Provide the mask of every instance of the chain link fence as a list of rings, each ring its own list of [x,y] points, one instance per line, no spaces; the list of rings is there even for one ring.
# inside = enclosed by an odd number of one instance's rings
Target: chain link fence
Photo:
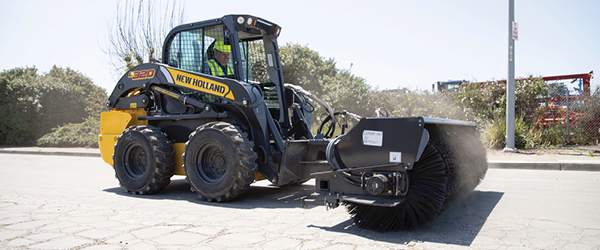
[[[550,145],[583,144],[597,144],[600,139],[600,90],[596,87],[595,91],[584,91],[580,83],[581,79],[576,79],[570,82],[552,82],[548,83],[549,89],[549,96],[545,98],[539,98],[540,106],[536,111],[531,122],[534,126],[532,131],[543,141]]]
[[[600,90],[598,86],[590,86],[591,73],[585,74],[548,77],[549,78],[562,78],[558,80],[550,80],[540,77],[523,78],[517,79],[515,91],[516,97],[515,104],[517,116],[515,138],[518,143],[517,148],[560,146],[576,144],[581,145],[597,144],[600,139]],[[487,146],[503,148],[505,140],[506,84],[504,80],[486,82],[468,83],[463,82],[458,88],[438,88],[438,91],[413,91],[405,89],[400,90],[375,92],[372,98],[373,102],[390,116],[427,116],[476,122],[482,134],[481,138]]]

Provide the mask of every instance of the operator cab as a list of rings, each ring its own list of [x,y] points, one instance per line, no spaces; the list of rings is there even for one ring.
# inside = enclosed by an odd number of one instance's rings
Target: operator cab
[[[182,69],[206,74],[210,74],[209,65],[210,61],[215,59],[215,45],[221,43],[229,49],[230,58],[226,66],[232,69],[233,73],[220,76],[231,78],[248,83],[273,83],[278,84],[281,80],[279,75],[280,71],[276,39],[281,29],[278,25],[255,17],[246,15],[231,15],[218,19],[182,25],[175,28],[168,34],[163,51],[163,63]],[[269,68],[276,70],[271,72]]]
[[[258,86],[262,90],[263,96],[272,117],[278,121],[284,135],[301,134],[306,138],[312,138],[311,132],[301,131],[293,131],[292,124],[297,119],[308,120],[308,127],[310,127],[310,115],[302,108],[309,106],[305,103],[298,103],[305,100],[297,97],[290,89],[286,90],[283,81],[283,74],[281,68],[277,41],[281,28],[277,25],[263,19],[248,15],[229,15],[222,18],[182,25],[175,28],[169,33],[164,44],[163,53],[163,63],[173,67],[204,74],[234,79],[252,86]],[[211,71],[215,68],[215,49],[225,46],[229,53],[229,59],[226,65],[220,64],[222,74],[216,74]],[[227,103],[208,95],[199,95],[203,102],[218,103]],[[294,111],[292,107],[295,102],[302,106],[300,111]],[[295,118],[294,115],[298,116],[302,115],[302,118]],[[280,107],[284,107],[283,112]],[[295,114],[299,112],[304,114]]]

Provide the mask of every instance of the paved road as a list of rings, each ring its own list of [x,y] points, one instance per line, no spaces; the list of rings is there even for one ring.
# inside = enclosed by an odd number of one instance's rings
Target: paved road
[[[282,189],[270,187],[264,182],[255,183],[247,194],[234,202],[221,204],[200,202],[183,179],[178,178],[160,194],[144,196],[129,195],[119,188],[112,169],[98,158],[84,157],[0,154],[0,248],[29,249],[148,249],[153,248],[178,249],[435,249],[600,249],[600,172],[527,170],[491,169],[485,180],[467,200],[457,203],[430,225],[413,231],[378,233],[356,228],[343,207],[327,211],[322,207],[306,209],[299,208],[300,198],[311,193],[314,186],[307,184],[298,187]]]

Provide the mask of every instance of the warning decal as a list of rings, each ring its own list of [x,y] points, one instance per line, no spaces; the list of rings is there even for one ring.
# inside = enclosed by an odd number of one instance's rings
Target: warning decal
[[[402,161],[401,152],[390,152],[389,155],[389,162],[394,163],[401,163]]]

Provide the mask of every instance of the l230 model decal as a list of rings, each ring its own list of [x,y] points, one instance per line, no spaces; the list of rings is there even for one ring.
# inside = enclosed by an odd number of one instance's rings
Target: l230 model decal
[[[226,98],[232,100],[236,100],[233,94],[228,86],[222,83],[206,78],[184,72],[178,70],[167,68],[173,79],[175,84],[178,85],[197,90],[210,94]]]

